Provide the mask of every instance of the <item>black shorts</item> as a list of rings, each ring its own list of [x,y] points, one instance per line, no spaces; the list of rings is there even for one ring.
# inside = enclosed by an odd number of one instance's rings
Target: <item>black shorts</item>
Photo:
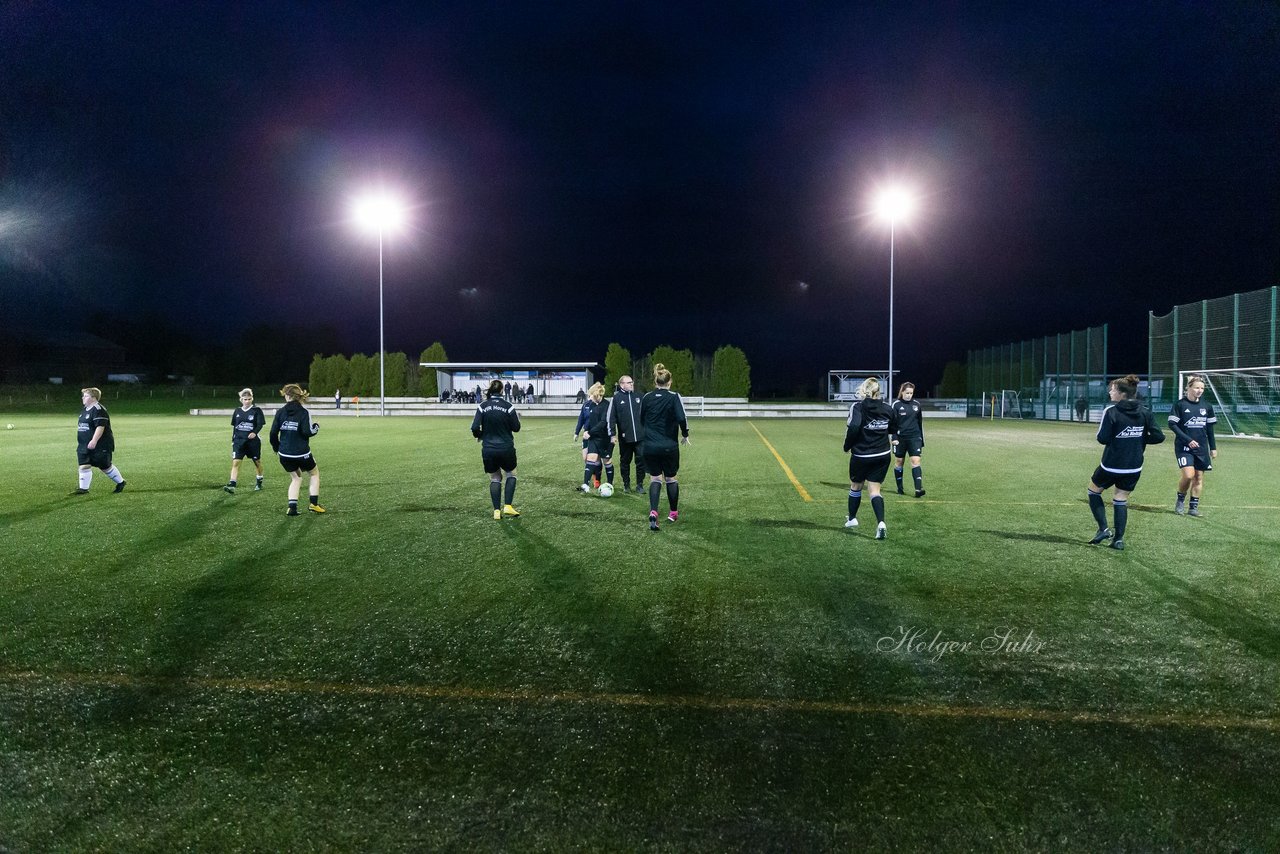
[[[591,438],[587,445],[587,450],[589,454],[595,454],[602,458],[609,458],[612,456],[615,444],[607,439],[599,439]]]
[[[645,471],[651,476],[656,477],[660,476],[673,478],[677,476],[680,463],[680,452],[678,447],[662,450],[653,450],[646,447],[643,455]]]
[[[1184,449],[1177,452],[1176,462],[1179,468],[1183,468],[1191,466],[1198,471],[1211,471],[1213,467],[1209,453],[1203,449],[1197,450]]]
[[[909,456],[919,456],[923,448],[923,436],[909,436],[899,435],[897,444],[894,453],[900,459]]]
[[[889,468],[891,455],[886,453],[882,456],[865,458],[850,455],[849,475],[850,481],[858,483],[865,482],[883,483]]]
[[[513,448],[508,450],[482,451],[482,459],[485,473],[492,474],[501,471],[511,472],[517,468],[517,452]]]
[[[309,454],[305,457],[297,458],[280,456],[280,462],[285,471],[290,472],[310,472],[316,468],[316,462],[313,456]]]
[[[257,438],[246,440],[238,446],[233,443],[232,454],[232,459],[236,460],[248,458],[256,462],[261,458],[261,440]]]
[[[84,466],[90,466],[105,470],[110,468],[112,464],[112,452],[102,448],[98,448],[91,450],[78,448],[77,455],[79,465]]]
[[[1131,492],[1135,489],[1140,478],[1141,472],[1127,473],[1118,473],[1110,472],[1098,465],[1091,479],[1094,485],[1104,490],[1113,486],[1120,490]]]

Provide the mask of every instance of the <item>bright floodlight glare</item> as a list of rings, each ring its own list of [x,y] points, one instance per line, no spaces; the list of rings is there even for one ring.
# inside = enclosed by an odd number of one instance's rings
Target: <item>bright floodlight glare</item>
[[[893,187],[881,191],[878,195],[875,206],[877,215],[883,220],[894,223],[903,221],[911,216],[915,209],[916,205],[914,196],[908,191],[899,187]]]
[[[395,230],[403,224],[405,217],[405,209],[397,199],[385,193],[362,197],[357,200],[354,208],[355,220],[362,229],[372,233]]]

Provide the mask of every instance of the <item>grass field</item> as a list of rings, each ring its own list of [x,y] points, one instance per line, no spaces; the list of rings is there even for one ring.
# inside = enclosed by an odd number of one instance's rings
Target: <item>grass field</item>
[[[493,522],[477,448],[463,419],[328,418],[314,443],[327,515],[284,516],[286,476],[268,453],[266,491],[224,494],[230,431],[224,419],[114,413],[118,463],[130,485],[118,496],[99,473],[90,495],[74,497],[74,415],[4,415],[0,440],[0,850],[276,849],[1275,850],[1280,847],[1280,525],[1280,445],[1225,441],[1198,520],[1171,513],[1176,474],[1167,445],[1153,449],[1132,503],[1126,552],[1085,545],[1094,528],[1083,490],[1100,452],[1088,426],[929,420],[925,499],[887,496],[888,541],[876,542],[866,501],[859,530],[843,529],[847,480],[841,421],[697,420],[682,462],[681,522],[648,532],[645,497],[575,495],[582,467],[569,420],[527,419],[519,437],[521,518]]]

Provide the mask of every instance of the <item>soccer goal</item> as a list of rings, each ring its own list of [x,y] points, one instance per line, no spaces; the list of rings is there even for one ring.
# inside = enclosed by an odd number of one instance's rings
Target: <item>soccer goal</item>
[[[1218,421],[1215,433],[1225,432],[1232,436],[1242,438],[1280,438],[1280,365],[1261,367],[1188,371],[1179,371],[1179,394],[1184,390],[1192,375],[1205,379],[1206,396],[1213,405]]]
[[[1015,390],[1003,389],[998,391],[992,391],[983,395],[983,409],[982,416],[992,419],[998,418],[1005,419],[1023,419],[1020,401],[1020,394]]]

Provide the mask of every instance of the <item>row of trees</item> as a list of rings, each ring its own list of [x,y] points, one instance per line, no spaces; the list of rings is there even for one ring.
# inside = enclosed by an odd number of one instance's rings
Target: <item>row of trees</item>
[[[344,397],[361,396],[377,397],[380,390],[380,367],[378,355],[355,354],[349,358],[343,355],[323,356],[316,353],[310,366],[308,389],[313,396],[331,396],[340,389]],[[404,352],[385,353],[384,364],[386,396],[391,397],[435,397],[439,392],[435,369],[420,369],[419,362],[447,362],[446,350],[439,341],[422,351],[417,360],[410,360]]]
[[[628,373],[636,378],[638,388],[653,387],[653,366],[660,363],[672,372],[674,388],[686,395],[718,397],[749,397],[751,387],[750,368],[743,350],[732,346],[722,346],[710,357],[694,354],[688,349],[680,350],[664,345],[635,360],[628,349],[616,343],[610,343],[605,356],[605,387],[611,390],[619,377]],[[378,355],[316,355],[310,365],[308,389],[313,396],[332,396],[337,389],[345,396],[377,396],[380,388]],[[435,342],[423,351],[417,360],[411,360],[404,352],[386,353],[385,358],[385,383],[387,397],[436,397],[439,393],[436,370],[419,368],[419,363],[449,361],[443,343]]]
[[[653,384],[653,370],[655,365],[662,364],[672,373],[672,387],[686,395],[717,397],[749,397],[751,385],[749,364],[743,350],[733,346],[721,346],[711,357],[696,355],[687,349],[680,350],[664,345],[656,348],[646,356],[634,360],[628,349],[612,342],[607,349],[605,360],[605,387],[609,390],[620,376],[628,374],[636,378],[638,387],[651,388]]]

